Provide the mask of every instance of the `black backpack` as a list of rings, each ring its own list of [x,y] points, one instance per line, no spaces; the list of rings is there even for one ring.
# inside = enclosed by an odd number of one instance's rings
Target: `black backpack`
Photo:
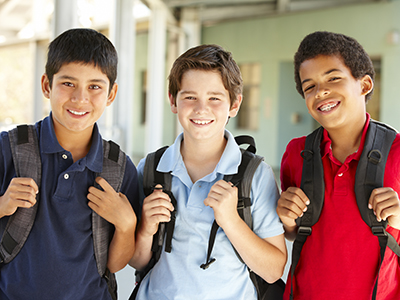
[[[22,248],[30,232],[34,222],[40,198],[41,169],[42,169],[40,153],[35,125],[21,125],[9,132],[9,138],[13,160],[17,177],[28,177],[34,179],[39,188],[39,193],[36,197],[38,202],[31,208],[18,208],[16,212],[10,216],[1,238],[0,245],[0,266],[12,261]],[[93,211],[92,214],[92,225],[95,257],[99,275],[105,278],[108,284],[109,291],[113,299],[117,299],[117,286],[115,275],[107,270],[108,248],[113,235],[114,229],[112,225]],[[121,151],[119,146],[113,142],[103,140],[103,150],[104,154],[103,163],[103,171],[97,175],[103,177],[116,191],[120,190],[124,176],[126,163],[126,157],[125,153]],[[95,186],[99,187],[96,182]]]
[[[366,135],[364,146],[356,171],[355,190],[357,203],[362,217],[365,223],[371,228],[372,232],[378,239],[380,247],[381,264],[383,260],[387,246],[400,257],[400,247],[395,238],[386,231],[387,221],[378,222],[372,210],[368,208],[368,203],[370,195],[373,189],[383,186],[385,166],[390,149],[397,132],[386,124],[380,123],[371,119]],[[324,174],[320,150],[320,146],[324,128],[320,127],[306,137],[305,148],[301,153],[304,160],[303,165],[301,184],[301,188],[310,200],[310,203],[307,210],[302,217],[297,219],[298,230],[296,238],[293,244],[291,272],[292,281],[294,274],[296,266],[300,258],[301,249],[306,241],[308,236],[312,234],[312,227],[318,220],[321,213],[324,202],[324,194],[325,190],[324,179]],[[373,293],[373,300],[375,300],[376,296],[378,281],[377,279]],[[292,282],[291,289],[290,299],[293,299],[293,282]]]
[[[163,154],[168,147],[167,146],[147,155],[143,175],[143,188],[146,196],[152,193],[156,184],[162,184],[164,193],[168,194],[175,209],[171,214],[171,220],[167,223],[160,223],[157,233],[153,236],[152,251],[153,255],[150,261],[144,270],[136,273],[137,284],[129,300],[134,300],[142,280],[158,261],[161,254],[163,243],[165,238],[165,251],[170,253],[172,249],[171,244],[175,223],[177,202],[171,191],[172,174],[159,172],[156,169]],[[255,154],[256,150],[254,138],[247,136],[239,136],[235,138],[238,145],[249,144],[247,150],[241,149],[242,155],[242,160],[237,174],[224,176],[224,180],[229,181],[238,187],[238,214],[252,230],[251,200],[250,196],[252,180],[254,173],[264,158]],[[285,288],[285,284],[281,278],[271,285],[248,268],[250,277],[257,291],[258,300],[279,300],[283,298],[283,293]],[[211,256],[216,235],[219,225],[214,220],[210,233],[207,257],[207,261],[199,267],[205,270],[216,260]],[[235,249],[235,251],[240,261],[243,261]]]

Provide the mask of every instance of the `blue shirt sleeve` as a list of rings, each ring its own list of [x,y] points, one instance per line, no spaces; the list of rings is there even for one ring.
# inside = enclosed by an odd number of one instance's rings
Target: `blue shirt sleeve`
[[[253,224],[253,230],[259,237],[263,239],[279,235],[285,232],[276,211],[277,203],[280,195],[272,168],[264,162],[262,162],[255,172],[253,179],[251,192]]]

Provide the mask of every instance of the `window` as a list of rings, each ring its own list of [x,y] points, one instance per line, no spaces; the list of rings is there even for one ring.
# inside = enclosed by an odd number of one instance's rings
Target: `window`
[[[259,121],[260,86],[261,76],[261,67],[259,63],[248,63],[246,64],[242,64],[239,66],[242,74],[243,82],[243,100],[238,115],[238,121],[237,125],[239,129],[256,130],[258,129]]]

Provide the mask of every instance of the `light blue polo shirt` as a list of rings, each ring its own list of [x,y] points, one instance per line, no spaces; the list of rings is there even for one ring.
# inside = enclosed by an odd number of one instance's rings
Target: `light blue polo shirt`
[[[212,254],[216,261],[206,270],[201,269],[200,265],[206,262],[209,236],[214,217],[213,209],[204,205],[204,200],[207,196],[211,187],[226,174],[236,174],[241,160],[241,153],[239,148],[230,132],[226,131],[227,144],[221,159],[213,172],[194,183],[190,179],[180,153],[180,149],[183,133],[178,137],[173,145],[169,147],[163,155],[157,169],[163,172],[172,172],[172,191],[177,201],[177,213],[171,253],[163,251],[159,261],[143,280],[136,299],[156,300],[171,299],[178,300],[197,299],[201,300],[212,299],[243,299],[248,300],[257,299],[256,291],[249,277],[247,267],[239,261],[229,240],[221,228],[218,230]],[[256,171],[253,179],[251,192],[254,232],[262,239],[279,235],[283,233],[283,228],[276,212],[276,205],[279,195],[274,175],[270,166],[263,162]],[[138,166],[139,183],[142,183],[144,163],[146,159],[142,159]]]

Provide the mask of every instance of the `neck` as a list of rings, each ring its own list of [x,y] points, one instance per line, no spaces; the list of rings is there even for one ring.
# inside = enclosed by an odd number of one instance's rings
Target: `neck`
[[[200,179],[209,174],[214,170],[220,159],[224,151],[227,141],[223,136],[219,141],[210,143],[206,141],[200,141],[194,142],[184,138],[181,145],[181,154],[187,170],[192,182],[195,182]]]
[[[365,121],[363,122],[358,122],[358,124],[341,129],[328,130],[329,137],[332,141],[332,150],[333,156],[343,163],[347,157],[358,150],[360,145],[363,131],[365,125]]]
[[[88,128],[88,129],[82,132],[72,132],[67,130],[61,126],[54,125],[55,133],[58,141],[62,148],[71,153],[74,162],[75,162],[82,158],[86,156],[89,151],[91,146],[92,136],[93,129]]]

